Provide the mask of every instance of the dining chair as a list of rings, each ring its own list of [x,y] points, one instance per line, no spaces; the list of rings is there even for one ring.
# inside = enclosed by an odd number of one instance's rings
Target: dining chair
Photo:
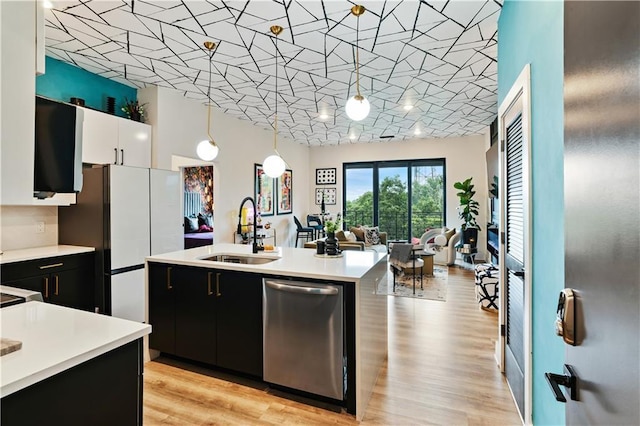
[[[420,278],[421,290],[423,287],[423,278],[422,273],[424,262],[421,257],[414,254],[414,245],[409,243],[393,243],[389,257],[390,265],[393,272],[393,290],[395,293],[396,281],[396,276],[403,272],[404,270],[411,269],[413,273],[413,293],[415,296],[416,280],[416,268],[419,268],[420,272]]]
[[[294,215],[294,220],[297,228],[296,237],[295,247],[298,248],[298,240],[303,237],[306,241],[310,241],[314,239],[314,235],[315,231],[312,227],[303,227],[301,223],[298,218]]]
[[[307,227],[313,228],[314,230],[314,240],[323,236],[323,226],[321,220],[318,216],[312,215],[307,215]]]

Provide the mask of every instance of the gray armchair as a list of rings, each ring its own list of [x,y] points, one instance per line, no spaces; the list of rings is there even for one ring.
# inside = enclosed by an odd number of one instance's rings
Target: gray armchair
[[[435,238],[443,233],[443,228],[434,228],[424,233],[420,239],[420,244],[423,244],[426,248],[430,248],[435,252],[434,259],[434,263],[440,264],[453,265],[455,262],[456,256],[456,252],[455,248],[458,244],[462,235],[461,231],[456,231],[453,236],[450,237],[446,244],[441,246],[434,243],[428,243],[430,240]]]

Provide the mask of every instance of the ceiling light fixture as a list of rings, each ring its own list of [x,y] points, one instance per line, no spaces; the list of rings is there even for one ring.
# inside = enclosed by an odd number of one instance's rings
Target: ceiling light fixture
[[[408,111],[414,108],[413,107],[412,105],[407,105],[409,104],[403,106],[404,110]]]
[[[53,6],[52,2],[48,0],[44,0],[42,4],[42,6],[46,9],[52,9],[53,7]]]
[[[275,25],[270,27],[270,31],[275,35],[275,73],[275,105],[274,128],[274,137],[273,148],[276,153],[267,157],[263,162],[263,171],[270,177],[275,178],[279,177],[284,173],[286,166],[285,162],[280,155],[277,149],[277,122],[278,120],[277,115],[278,107],[277,109],[278,101],[278,74],[277,59],[278,55],[277,42],[277,38],[284,28],[280,26]]]
[[[348,100],[345,106],[346,113],[349,118],[355,121],[361,121],[368,116],[370,109],[370,102],[360,94],[359,77],[359,18],[365,11],[364,6],[356,5],[351,8],[351,13],[357,17],[356,55],[356,94]]]
[[[211,67],[213,52],[216,46],[215,42],[207,41],[204,44],[205,48],[209,51],[209,76],[207,96],[208,100],[208,110],[207,129],[208,139],[201,141],[198,145],[196,150],[198,157],[204,161],[211,161],[215,159],[219,153],[219,149],[212,137],[210,132],[211,116],[211,97],[210,93],[211,89],[211,73],[212,75]]]
[[[319,117],[321,120],[325,120],[329,118],[329,115],[325,113],[321,113],[319,116]]]
[[[414,136],[415,134],[417,136],[421,134],[421,130],[418,128],[417,127],[414,131]]]

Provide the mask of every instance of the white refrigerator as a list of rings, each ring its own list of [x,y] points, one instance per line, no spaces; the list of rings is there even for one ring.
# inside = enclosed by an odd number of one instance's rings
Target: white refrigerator
[[[96,274],[95,287],[96,311],[139,322],[145,321],[145,257],[151,254],[180,250],[182,246],[182,225],[180,205],[180,172],[112,165],[104,165],[83,169],[85,183],[77,198],[77,205],[59,208],[59,243],[92,246],[96,248]]]

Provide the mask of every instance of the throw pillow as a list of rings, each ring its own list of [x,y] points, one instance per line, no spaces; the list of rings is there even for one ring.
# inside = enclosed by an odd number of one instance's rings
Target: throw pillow
[[[357,241],[356,235],[352,232],[347,231],[345,234],[348,241],[355,242]]]
[[[209,227],[212,227],[212,222],[211,217],[207,215],[203,215],[202,213],[199,213],[197,217],[198,226],[201,227],[199,226],[205,225]]]
[[[368,245],[375,245],[380,243],[379,227],[364,227],[365,235],[365,244]]]
[[[196,232],[199,228],[197,218],[193,217],[186,217],[185,215],[184,220],[184,231],[185,233],[189,233]]]
[[[456,230],[454,227],[453,229],[447,230],[444,234],[447,240],[447,245],[449,241],[455,234],[456,232]]]
[[[343,230],[340,230],[335,232],[335,236],[338,241],[347,241],[346,235],[345,234]]]
[[[359,241],[365,241],[365,233],[363,229],[361,228],[352,227],[348,230],[356,236],[356,240]]]

